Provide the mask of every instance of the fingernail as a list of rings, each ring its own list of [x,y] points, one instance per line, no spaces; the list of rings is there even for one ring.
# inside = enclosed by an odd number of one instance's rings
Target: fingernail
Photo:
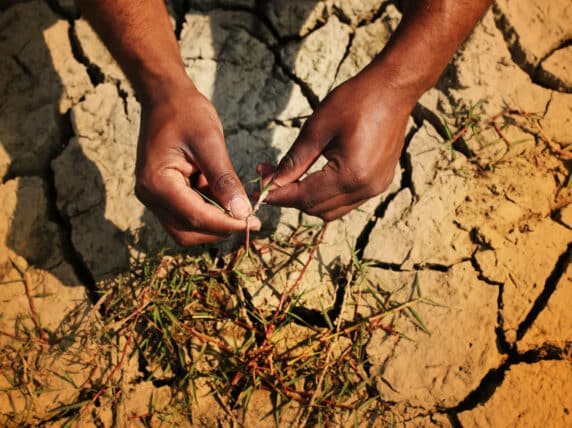
[[[247,218],[250,214],[252,209],[250,203],[241,196],[235,196],[231,201],[229,205],[232,216],[239,219],[243,219]]]

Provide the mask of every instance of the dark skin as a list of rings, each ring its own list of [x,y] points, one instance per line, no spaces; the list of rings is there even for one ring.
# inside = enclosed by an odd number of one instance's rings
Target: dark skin
[[[257,171],[273,183],[265,203],[296,208],[329,221],[339,218],[389,186],[402,149],[406,124],[410,113],[420,96],[433,86],[452,56],[490,5],[490,0],[419,0],[403,2],[403,19],[386,47],[366,69],[331,92],[306,122],[299,136],[277,168],[267,164],[260,164]],[[142,121],[136,168],[136,194],[154,213],[179,244],[187,246],[220,240],[232,233],[245,230],[247,217],[250,230],[260,230],[260,221],[251,215],[252,209],[243,187],[231,164],[226,148],[221,123],[213,106],[196,88],[185,72],[176,41],[162,0],[77,0],[82,12],[105,42],[131,81],[142,104]],[[195,185],[201,191],[211,194],[227,212],[222,212],[202,199],[193,189],[189,178],[192,174],[197,177]],[[322,170],[301,178],[322,153],[328,161]]]

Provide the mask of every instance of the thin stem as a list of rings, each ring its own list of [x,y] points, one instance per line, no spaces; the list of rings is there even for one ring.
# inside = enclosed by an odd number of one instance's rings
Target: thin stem
[[[18,266],[14,260],[11,260],[11,263],[21,276],[24,284],[25,292],[29,305],[32,317],[33,322],[37,333],[40,339],[45,343],[48,343],[47,338],[45,333],[41,326],[40,321],[34,302],[31,292],[31,282],[29,274],[27,271],[23,270]]]
[[[132,342],[134,338],[134,331],[132,331],[129,336],[123,348],[119,362],[114,366],[112,370],[108,375],[105,380],[102,387],[98,391],[90,400],[88,404],[81,409],[82,413],[88,407],[96,402],[99,397],[104,393],[108,386],[108,384],[113,378],[116,372],[123,366],[127,353],[127,351]]]
[[[284,291],[281,296],[280,301],[276,313],[277,314],[281,312],[286,300],[286,297],[292,294],[300,284],[305,274],[314,258],[318,248],[321,243],[328,228],[328,223],[325,223],[323,228],[321,232],[318,236],[312,248],[307,260],[299,274],[296,280],[290,288],[286,287]]]

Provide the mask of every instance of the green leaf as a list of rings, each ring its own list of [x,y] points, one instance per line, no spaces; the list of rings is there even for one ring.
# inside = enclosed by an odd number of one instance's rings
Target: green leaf
[[[333,324],[328,314],[326,309],[324,307],[321,300],[319,301],[322,313],[326,322],[331,330],[335,329],[334,328]]]
[[[214,200],[210,198],[203,193],[199,191],[199,190],[195,188],[196,189],[192,189],[201,196],[204,200],[217,208],[222,212],[226,212],[226,210],[219,204]]]
[[[431,333],[425,323],[414,308],[410,307],[409,306],[409,311],[415,319],[419,325],[420,328],[426,333],[430,335]]]
[[[453,137],[453,135],[449,126],[444,118],[442,118],[442,122],[447,136],[448,140],[451,140]]]
[[[422,292],[420,285],[418,272],[415,273],[414,281],[413,285],[414,289],[417,293],[419,298],[423,297]]]

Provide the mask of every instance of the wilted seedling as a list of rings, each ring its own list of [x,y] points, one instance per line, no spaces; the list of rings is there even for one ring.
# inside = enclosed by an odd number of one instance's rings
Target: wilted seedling
[[[247,291],[241,287],[244,248],[224,257],[206,254],[198,255],[156,256],[133,261],[132,271],[107,284],[102,310],[107,324],[100,332],[100,339],[110,343],[124,338],[117,360],[96,385],[89,383],[80,388],[83,392],[77,402],[56,409],[56,414],[75,422],[90,411],[96,401],[104,399],[114,406],[114,394],[118,392],[117,375],[135,350],[140,354],[146,377],[150,380],[169,384],[175,392],[171,409],[189,409],[198,398],[197,381],[207,385],[234,419],[248,407],[254,390],[266,390],[273,396],[275,421],[278,425],[287,411],[297,413],[298,422],[330,424],[340,416],[361,414],[374,406],[381,408],[385,406],[375,393],[368,372],[368,362],[365,348],[373,331],[381,329],[392,335],[400,334],[382,323],[388,316],[407,310],[422,300],[418,298],[400,305],[387,298],[380,299],[373,315],[352,320],[338,316],[333,319],[331,309],[323,302],[321,312],[325,327],[317,327],[295,310],[300,304],[302,296],[298,289],[326,231],[313,225],[302,225],[279,239],[255,243],[251,258],[256,259],[264,245],[274,255],[276,263],[260,269],[298,269],[298,274],[277,298],[278,304],[272,309],[255,308]],[[343,274],[355,285],[364,281],[366,267],[356,255]],[[284,348],[283,337],[292,337],[292,328],[296,329],[299,339],[295,345]],[[151,403],[147,414],[140,417],[141,422],[164,412]]]
[[[487,100],[480,100],[473,104],[463,105],[451,114],[452,121],[442,117],[442,124],[446,139],[445,143],[449,149],[451,160],[455,158],[455,151],[461,151],[480,167],[493,171],[498,163],[504,160],[506,155],[519,145],[532,141],[536,139],[544,143],[552,153],[563,160],[572,160],[572,145],[562,145],[554,141],[544,133],[541,123],[542,115],[508,107],[491,116],[485,116],[482,110]],[[507,136],[511,130],[518,130],[530,135],[530,138],[511,139]],[[497,138],[488,137],[492,132]],[[499,147],[491,155],[490,150]],[[466,170],[462,174],[467,175]]]
[[[374,332],[380,330],[397,338],[405,337],[386,321],[396,314],[408,314],[414,323],[424,330],[429,330],[413,307],[425,301],[419,283],[413,284],[417,295],[408,301],[400,302],[390,293],[382,294],[377,284],[367,285],[366,265],[354,251],[349,265],[337,270],[332,283],[345,286],[342,307],[335,311],[321,301],[321,327],[298,312],[303,296],[300,287],[316,254],[327,227],[313,224],[301,224],[285,236],[253,242],[250,255],[242,248],[225,256],[212,255],[208,252],[199,255],[181,254],[172,257],[162,255],[133,260],[131,271],[104,285],[100,306],[104,324],[92,332],[102,346],[114,347],[116,358],[108,367],[97,366],[97,379],[90,375],[83,385],[76,385],[79,391],[77,401],[54,408],[53,417],[76,423],[100,406],[117,407],[122,390],[121,374],[128,361],[137,353],[140,369],[147,380],[171,387],[174,392],[168,410],[160,409],[151,401],[146,415],[136,415],[143,424],[155,417],[167,418],[166,410],[186,414],[204,393],[205,385],[234,421],[248,408],[253,392],[263,390],[273,396],[274,418],[278,426],[287,413],[295,413],[299,424],[330,425],[342,418],[354,418],[369,411],[386,409],[387,405],[380,399],[370,377],[366,347]],[[268,279],[278,278],[279,271],[287,269],[296,273],[294,278],[277,291],[275,307],[255,307],[243,281],[259,281],[258,276]],[[357,296],[356,309],[360,304],[362,291],[374,295],[368,315],[343,309]],[[44,345],[40,328],[28,332],[30,345]],[[285,346],[284,337],[291,338],[294,330],[295,343]],[[268,264],[263,260],[263,248],[272,256]],[[24,383],[15,381],[15,387],[21,388]]]

